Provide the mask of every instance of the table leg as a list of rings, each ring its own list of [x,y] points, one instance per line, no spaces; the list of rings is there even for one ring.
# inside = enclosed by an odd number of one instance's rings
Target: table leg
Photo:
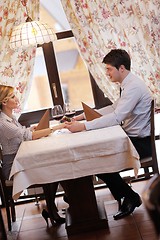
[[[89,176],[81,178],[75,179],[65,181],[62,185],[64,189],[68,199],[69,205],[69,207],[66,212],[66,229],[68,236],[71,235],[95,230],[104,229],[108,228],[108,223],[104,207],[104,204],[100,206],[98,206],[93,185],[92,176]]]

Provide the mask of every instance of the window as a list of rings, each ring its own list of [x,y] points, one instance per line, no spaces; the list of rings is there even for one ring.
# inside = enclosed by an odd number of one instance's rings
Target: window
[[[44,58],[43,51],[42,47],[38,47],[40,48],[37,48],[36,53],[34,68],[32,80],[30,94],[29,92],[28,100],[25,106],[25,109],[23,109],[27,112],[38,110],[46,108],[49,108],[53,106],[53,102],[51,94],[51,92],[48,79],[48,75],[46,67],[45,59]]]
[[[45,109],[50,108],[54,105],[58,104],[62,105],[66,102],[70,102],[71,108],[78,110],[82,109],[81,103],[82,101],[89,105],[89,106],[98,108],[111,103],[104,95],[97,85],[93,78],[88,71],[80,55],[72,32],[68,23],[63,10],[60,0],[55,1],[41,0],[41,14],[40,19],[52,26],[55,30],[58,40],[53,43],[44,44],[40,47],[37,50],[31,89],[27,103],[25,107],[25,112],[32,115],[22,116],[19,120],[23,119],[22,124],[28,125],[31,123],[38,122],[41,116],[41,113],[45,111]]]
[[[54,42],[54,46],[57,65],[60,78],[60,82],[61,84],[64,101],[65,102],[69,102],[71,106],[71,108],[76,109],[82,109],[81,103],[82,101],[92,106],[94,102],[93,98],[92,91],[89,74],[87,69],[78,51],[74,38],[69,38],[71,39],[65,39]]]
[[[79,53],[74,37],[66,38],[62,37],[53,43],[53,55],[55,54],[56,61],[52,61],[52,67],[56,72],[58,69],[58,76],[55,76],[50,79],[49,78],[46,67],[46,60],[47,56],[44,59],[43,51],[42,47],[37,48],[33,77],[32,81],[32,85],[27,103],[25,107],[25,111],[33,111],[51,107],[55,104],[62,104],[62,102],[70,102],[71,108],[78,109],[82,109],[81,101],[83,101],[91,106],[94,106],[94,104],[91,87],[90,79],[88,71]],[[63,9],[60,0],[56,1],[45,1],[41,0],[40,15],[40,19],[45,22],[52,26],[55,30],[55,32],[61,32],[67,29],[70,30],[70,26],[67,20]],[[57,81],[60,81],[60,85],[61,89],[57,91],[62,94],[63,99],[59,100],[54,99],[55,92],[58,88]],[[50,56],[50,59],[54,58],[54,56]],[[60,94],[58,94],[58,98],[61,98]],[[48,56],[48,53],[44,54]],[[49,74],[53,76],[53,73]],[[49,70],[51,67],[49,65]]]

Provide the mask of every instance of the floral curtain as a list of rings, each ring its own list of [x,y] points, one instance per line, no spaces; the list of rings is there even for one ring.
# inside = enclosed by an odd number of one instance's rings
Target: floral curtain
[[[21,103],[21,107],[23,109],[30,87],[31,76],[33,68],[36,49],[32,47],[31,48],[14,50],[10,49],[9,44],[10,37],[12,30],[13,26],[25,22],[27,15],[27,10],[29,15],[33,19],[38,19],[39,7],[39,0],[29,0],[31,1],[25,0],[1,0],[0,3],[0,84],[4,84],[13,86],[16,90]],[[17,111],[22,111],[19,108]]]
[[[65,12],[74,35],[76,39],[82,56],[94,78],[99,86],[108,97],[114,101],[117,97],[118,93],[117,86],[108,80],[104,68],[104,64],[102,64],[103,57],[113,48],[123,48],[130,54],[132,61],[132,71],[143,79],[149,87],[157,101],[157,105],[160,104],[160,26],[160,0],[137,0],[133,1],[129,0],[61,0]]]

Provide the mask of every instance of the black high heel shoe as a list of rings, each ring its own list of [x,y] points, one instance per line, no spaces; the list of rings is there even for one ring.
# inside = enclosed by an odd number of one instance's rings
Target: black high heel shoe
[[[42,215],[42,216],[45,220],[47,224],[47,227],[49,225],[48,220],[49,219],[50,219],[53,226],[54,222],[57,224],[61,224],[65,223],[65,218],[60,217],[60,216],[56,219],[51,219],[49,213],[44,209],[43,208]]]
[[[56,219],[53,220],[57,223],[55,224],[61,224],[65,223],[65,218],[60,217]]]
[[[118,201],[117,199],[118,205],[118,210],[120,210],[122,205],[121,200],[120,198]]]
[[[49,217],[50,219],[49,213],[44,209],[43,208],[42,215],[42,216],[45,220],[47,224],[47,227],[49,225],[48,220]]]
[[[65,202],[69,204],[69,202],[67,197],[64,193],[63,199]]]

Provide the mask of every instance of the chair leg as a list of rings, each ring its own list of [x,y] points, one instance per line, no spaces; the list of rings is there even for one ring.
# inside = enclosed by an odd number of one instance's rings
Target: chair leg
[[[7,217],[8,231],[11,231],[11,219],[10,208],[8,196],[6,192],[3,192],[2,197],[3,195],[3,201],[6,212]]]
[[[11,224],[11,221],[10,208],[8,203],[6,203],[6,207],[7,221],[8,225],[8,229],[10,232],[12,228]]]
[[[150,175],[149,168],[147,167],[145,167],[144,170],[145,175],[145,179],[149,179],[151,176]]]
[[[5,199],[4,197],[6,212],[7,216],[8,230],[11,231],[12,229],[12,224],[11,220],[13,219],[12,215],[12,211],[10,211],[11,209],[10,208],[12,204],[13,206],[13,202],[14,203],[12,198],[11,197],[12,201],[11,201],[9,196],[6,192]]]
[[[3,240],[7,240],[7,236],[5,228],[3,219],[1,211],[1,208],[0,210],[0,230],[1,236]]]
[[[14,222],[16,221],[16,214],[14,201],[11,197],[10,201],[11,215],[13,223]]]

